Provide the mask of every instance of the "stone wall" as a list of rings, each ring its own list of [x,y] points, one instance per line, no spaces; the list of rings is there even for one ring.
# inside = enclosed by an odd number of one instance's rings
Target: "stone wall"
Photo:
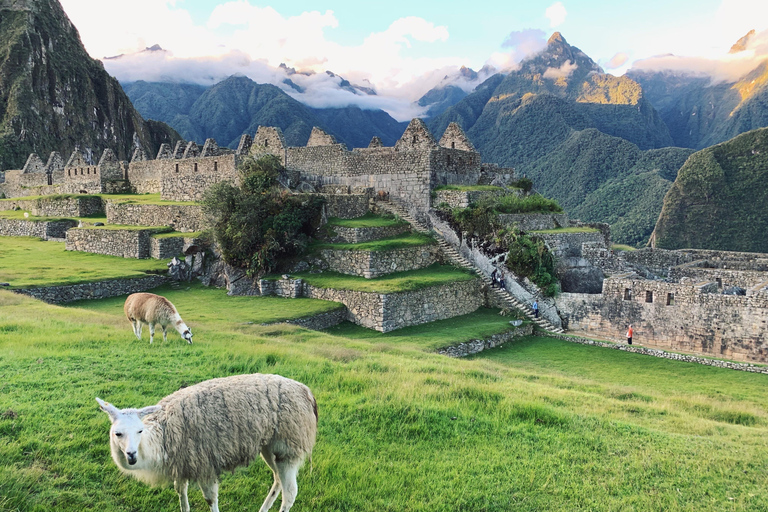
[[[76,196],[63,198],[47,197],[29,200],[0,200],[0,210],[13,210],[17,208],[28,212],[32,215],[38,216],[57,217],[86,217],[105,213],[103,203],[100,197],[92,196]]]
[[[768,272],[752,271],[732,270],[717,268],[703,268],[695,266],[695,262],[690,264],[686,264],[671,268],[668,276],[670,280],[678,282],[686,278],[698,282],[713,282],[717,283],[720,290],[731,287],[739,287],[748,290],[768,281]]]
[[[150,235],[155,231],[150,229],[146,230],[136,229],[104,229],[87,227],[70,229],[66,235],[66,250],[87,252],[131,258],[143,259],[151,257],[151,250]]]
[[[569,226],[569,222],[567,214],[545,214],[530,213],[526,214],[499,214],[499,219],[502,224],[509,227],[516,225],[520,230],[527,231],[531,231],[555,229]]]
[[[63,239],[66,235],[67,231],[78,225],[77,221],[71,220],[43,221],[17,220],[15,219],[0,219],[0,236],[28,236],[41,238],[45,240],[52,239]]]
[[[318,330],[323,330],[337,325],[346,320],[347,315],[347,311],[345,307],[341,307],[332,311],[311,316],[287,321],[285,323],[302,327],[307,329]]]
[[[116,279],[97,282],[58,286],[20,289],[11,290],[17,293],[27,295],[48,303],[56,304],[88,299],[100,299],[147,291],[164,284],[167,280],[166,276],[154,275],[143,277],[124,279]]]
[[[560,233],[534,233],[543,239],[556,258],[578,257],[582,257],[582,245],[587,244],[594,250],[594,246],[601,246],[607,248],[604,234],[599,232],[582,232],[570,233],[566,232]]]
[[[348,320],[368,328],[383,332],[387,332],[412,325],[417,325],[471,313],[480,307],[483,301],[480,280],[472,280],[431,287],[414,291],[385,294],[344,290],[317,288],[304,283],[304,296],[343,303],[348,309]]]
[[[335,243],[362,243],[377,240],[384,238],[396,236],[411,230],[410,225],[406,224],[392,226],[352,228],[337,226],[329,226],[335,234],[330,240]]]
[[[184,253],[186,249],[191,246],[199,244],[199,239],[194,237],[175,236],[171,237],[158,237],[150,236],[150,256],[155,259],[169,259]]]
[[[201,205],[161,205],[126,203],[118,203],[107,200],[106,210],[107,218],[109,224],[152,226],[169,226],[180,232],[196,232],[205,228]]]
[[[436,206],[444,203],[448,204],[451,208],[467,208],[471,203],[476,203],[482,200],[507,194],[508,192],[501,188],[497,190],[479,191],[445,190],[435,190],[431,205]]]
[[[768,358],[768,293],[753,290],[746,296],[719,295],[716,283],[683,284],[637,279],[617,278],[604,280],[602,295],[573,294],[563,293],[557,299],[557,305],[567,329],[583,331],[605,338],[619,341],[624,340],[628,323],[633,325],[636,342],[645,345],[670,350],[721,357],[743,361],[767,362]]]
[[[202,199],[204,192],[214,184],[223,181],[238,182],[238,174],[237,167],[239,163],[239,157],[233,154],[215,156],[187,158],[182,160],[171,159],[167,160],[155,160],[155,165],[161,166],[161,196],[164,200],[187,201],[198,201]]]
[[[329,249],[321,250],[321,256],[328,264],[330,270],[345,274],[373,278],[392,273],[425,268],[439,260],[439,252],[436,246],[421,246],[382,251],[337,250]]]
[[[364,215],[370,210],[370,202],[371,196],[367,194],[318,194],[326,199],[325,207],[327,217],[335,217],[345,219],[350,219],[359,217]]]
[[[436,353],[452,357],[464,357],[478,353],[484,350],[494,348],[500,346],[517,338],[531,335],[533,332],[533,324],[529,323],[506,332],[493,335],[488,338],[472,340],[455,345],[438,349]]]

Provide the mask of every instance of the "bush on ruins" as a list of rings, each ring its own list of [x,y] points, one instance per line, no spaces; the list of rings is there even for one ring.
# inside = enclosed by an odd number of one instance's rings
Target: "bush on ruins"
[[[247,157],[239,167],[241,187],[237,187],[228,182],[221,182],[208,189],[203,198],[203,211],[210,217],[215,238],[225,262],[233,266],[246,269],[249,276],[257,277],[276,269],[279,259],[288,258],[300,254],[305,250],[311,236],[318,225],[324,199],[318,196],[297,196],[281,189],[277,179],[283,168],[278,158],[270,154],[257,159]]]

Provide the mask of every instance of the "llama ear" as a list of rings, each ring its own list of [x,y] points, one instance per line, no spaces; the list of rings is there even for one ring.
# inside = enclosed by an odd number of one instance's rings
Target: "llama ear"
[[[155,405],[146,407],[138,410],[137,414],[140,419],[152,413],[159,411],[162,407],[158,405]]]
[[[112,422],[116,420],[120,412],[115,406],[96,397],[96,401],[97,401],[101,409],[109,415]]]

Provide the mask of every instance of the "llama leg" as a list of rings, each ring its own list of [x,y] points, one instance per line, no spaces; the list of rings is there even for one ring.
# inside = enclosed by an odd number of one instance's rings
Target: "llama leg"
[[[141,340],[143,325],[141,321],[137,320],[136,321],[138,333],[137,336],[139,340]]]
[[[278,496],[281,490],[281,486],[274,454],[266,447],[264,447],[261,453],[262,457],[272,470],[274,478],[274,482],[259,512],[266,512],[271,508]]]
[[[151,323],[149,324],[150,334],[150,344],[152,344],[155,330],[155,325]]]
[[[295,500],[297,493],[297,476],[299,469],[300,461],[296,460],[285,460],[277,463],[279,476],[282,487],[283,497],[280,512],[289,512]]]
[[[140,323],[138,320],[132,319],[134,320],[131,320],[132,325],[134,334],[140,341],[141,339],[141,328]]]
[[[188,491],[188,481],[184,480],[184,481],[174,481],[174,487],[179,496],[181,512],[189,512],[190,510],[187,491]]]
[[[166,326],[162,326],[163,335],[163,339],[164,343],[167,342],[167,328]]]
[[[200,482],[199,485],[203,494],[203,495],[211,510],[211,512],[219,512],[218,503],[218,481],[213,481],[211,482]]]

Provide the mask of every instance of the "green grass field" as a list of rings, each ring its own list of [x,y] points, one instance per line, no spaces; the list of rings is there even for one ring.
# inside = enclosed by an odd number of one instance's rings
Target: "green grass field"
[[[434,188],[435,191],[447,190],[460,191],[504,191],[505,189],[501,187],[489,185],[442,185]]]
[[[337,226],[351,228],[380,227],[389,227],[394,226],[407,225],[408,223],[401,219],[390,216],[382,216],[369,212],[362,216],[351,219],[343,219],[336,217],[329,218],[327,224],[329,226]]]
[[[104,200],[108,200],[119,203],[153,204],[170,205],[191,205],[199,203],[188,201],[174,201],[162,200],[160,192],[153,194],[94,194],[88,195],[82,194],[64,194],[41,196],[29,196],[5,199],[0,199],[0,201],[15,201],[26,200],[49,199],[59,199],[85,197],[99,197]]]
[[[421,269],[394,273],[379,277],[370,279],[327,271],[320,274],[314,274],[307,272],[291,274],[291,278],[300,278],[309,284],[321,288],[329,288],[380,293],[389,293],[418,290],[427,287],[445,284],[453,282],[477,279],[475,275],[455,267],[435,264],[429,267]],[[276,280],[280,276],[270,276]]]
[[[595,228],[585,226],[583,227],[568,227],[551,229],[543,230],[536,230],[530,232],[537,233],[548,234],[571,233],[585,233],[598,232],[599,230]]]
[[[108,417],[96,407],[95,395],[126,408],[149,405],[181,387],[214,377],[253,372],[276,373],[307,383],[318,398],[319,433],[312,459],[299,474],[299,494],[294,510],[351,511],[745,511],[768,510],[768,399],[765,376],[672,361],[541,338],[526,338],[462,361],[432,354],[436,342],[465,341],[467,330],[484,328],[502,318],[482,309],[476,316],[382,335],[345,325],[323,334],[285,325],[258,326],[263,320],[307,308],[302,300],[228,297],[223,291],[192,286],[189,290],[165,290],[195,334],[193,346],[170,334],[168,343],[136,340],[122,313],[122,299],[88,302],[65,307],[52,306],[0,290],[0,511],[178,511],[178,500],[172,489],[151,489],[119,473],[108,454]],[[257,510],[271,485],[271,473],[260,460],[221,477],[220,506],[223,511]],[[198,489],[189,487],[192,510],[208,510]]]
[[[31,237],[0,237],[0,281],[10,283],[11,287],[19,288],[82,283],[107,279],[140,277],[149,273],[157,273],[167,270],[167,260],[141,259],[143,260],[65,250],[65,243],[45,241]]]
[[[399,235],[380,239],[368,242],[356,243],[314,243],[309,247],[313,251],[318,251],[324,249],[345,250],[368,251],[374,252],[379,251],[384,251],[430,245],[434,245],[436,242],[434,238],[428,235],[420,233],[406,233]]]

